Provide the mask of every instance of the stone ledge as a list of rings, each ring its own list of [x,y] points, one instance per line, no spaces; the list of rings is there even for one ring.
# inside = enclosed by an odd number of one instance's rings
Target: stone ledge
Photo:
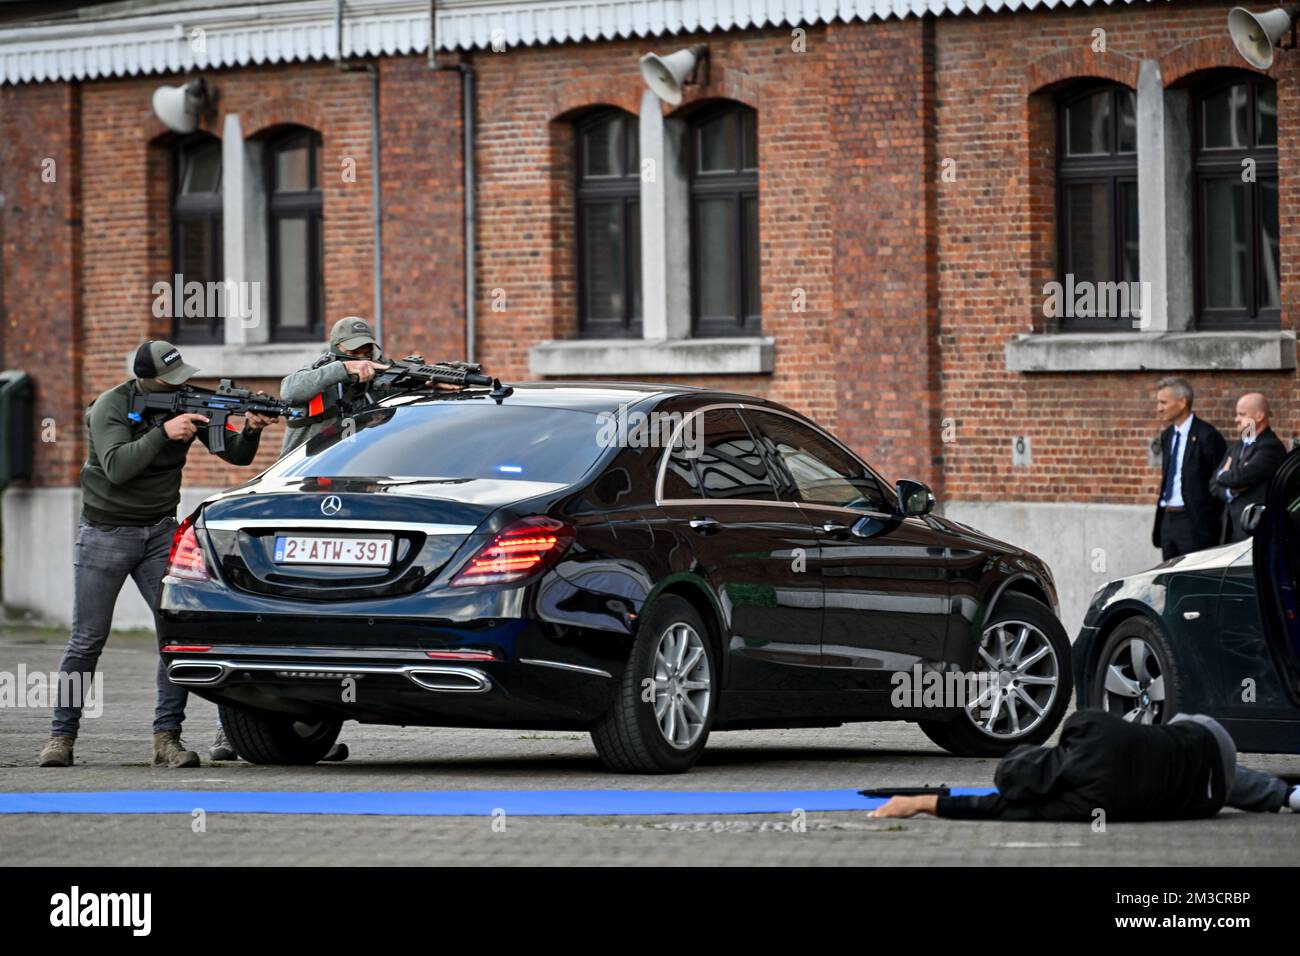
[[[1296,368],[1296,336],[1292,330],[1272,331],[1194,332],[1149,332],[1022,334],[1007,342],[1005,349],[1006,368],[1011,372],[1162,371],[1271,371],[1290,370]]]
[[[549,376],[581,377],[619,375],[671,375],[764,374],[773,372],[775,340],[769,337],[748,338],[651,339],[592,339],[554,340],[540,343],[530,350],[531,374],[538,377]]]
[[[285,343],[246,345],[178,345],[185,362],[199,369],[198,379],[224,378],[239,379],[281,379],[291,373],[314,363],[327,349],[323,343]],[[126,356],[125,364],[128,375],[133,375],[132,366],[134,355],[134,350]]]

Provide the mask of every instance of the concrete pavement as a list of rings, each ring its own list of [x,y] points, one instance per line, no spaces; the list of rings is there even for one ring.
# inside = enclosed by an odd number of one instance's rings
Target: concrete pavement
[[[1085,824],[1022,824],[935,820],[871,821],[862,812],[808,813],[803,833],[790,815],[524,818],[446,817],[207,814],[205,832],[195,832],[192,815],[0,815],[0,861],[7,865],[365,865],[829,865],[858,864],[1215,865],[1294,864],[1300,861],[1300,814],[1254,815],[1229,810],[1210,821],[1110,825],[1100,834]],[[586,734],[346,726],[342,737],[353,753],[347,763],[300,768],[259,767],[239,762],[186,771],[149,767],[155,655],[152,634],[114,633],[102,660],[106,700],[103,717],[84,721],[74,769],[38,769],[34,758],[48,734],[49,711],[0,707],[0,791],[109,790],[197,790],[686,789],[708,790],[821,789],[917,785],[990,786],[995,760],[951,758],[908,723],[855,724],[833,729],[734,732],[714,734],[700,764],[686,776],[618,776],[604,771]],[[61,632],[0,627],[0,671],[56,671],[65,637]],[[215,728],[215,707],[193,697],[184,737],[204,758]],[[1245,755],[1246,765],[1279,773],[1300,774],[1300,756]]]

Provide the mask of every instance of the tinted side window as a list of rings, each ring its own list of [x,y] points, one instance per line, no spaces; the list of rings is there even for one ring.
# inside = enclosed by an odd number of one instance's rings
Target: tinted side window
[[[751,499],[777,501],[761,451],[735,409],[712,409],[689,420],[682,431],[684,442],[683,454],[696,454],[694,463],[705,497],[716,499]]]
[[[663,477],[662,496],[663,500],[702,498],[703,494],[695,467],[697,456],[688,452],[680,432],[669,454]]]
[[[775,414],[747,411],[747,418],[760,432],[775,473],[782,500],[892,512],[892,505],[877,480],[855,460],[836,445],[798,421]]]

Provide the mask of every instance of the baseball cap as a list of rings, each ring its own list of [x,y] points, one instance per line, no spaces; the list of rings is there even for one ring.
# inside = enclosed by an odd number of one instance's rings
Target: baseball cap
[[[354,350],[368,344],[378,345],[370,324],[363,318],[356,316],[350,316],[338,320],[333,326],[330,339],[330,348],[336,350],[340,348]]]
[[[169,385],[180,385],[198,373],[198,369],[184,362],[178,349],[170,343],[162,340],[144,342],[136,351],[133,364],[133,371],[137,378],[146,379],[160,378]]]

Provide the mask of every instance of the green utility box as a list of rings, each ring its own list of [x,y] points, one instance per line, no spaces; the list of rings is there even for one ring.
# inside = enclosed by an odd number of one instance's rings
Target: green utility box
[[[0,371],[0,488],[17,479],[31,478],[32,473],[34,436],[33,431],[33,387],[30,375],[16,370]]]

